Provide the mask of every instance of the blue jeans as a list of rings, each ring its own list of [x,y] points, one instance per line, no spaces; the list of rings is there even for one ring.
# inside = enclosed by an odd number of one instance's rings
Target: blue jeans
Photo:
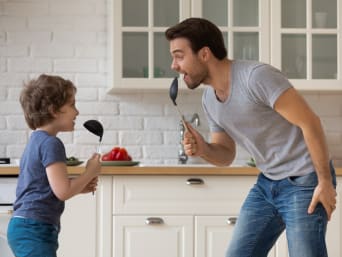
[[[8,241],[9,245],[13,252],[16,257],[57,257],[56,253],[58,248],[58,237],[59,229],[55,225],[49,224],[35,220],[26,218],[16,217],[12,217],[9,223],[7,233]]]
[[[226,257],[266,257],[268,253],[282,232],[286,229],[286,234],[290,257],[328,257],[325,239],[325,235],[328,221],[326,212],[322,205],[318,204],[313,214],[309,215],[307,211],[312,198],[313,192],[318,182],[316,173],[313,172],[307,175],[299,177],[291,177],[276,181],[268,179],[262,174],[259,175],[256,183],[249,193],[242,207],[236,224],[234,229],[234,233],[228,249],[226,253]],[[336,187],[336,175],[333,167],[331,164],[331,173],[333,177],[333,182]]]

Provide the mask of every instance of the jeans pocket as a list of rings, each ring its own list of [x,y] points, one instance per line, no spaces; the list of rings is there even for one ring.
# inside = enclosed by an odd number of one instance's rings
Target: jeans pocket
[[[288,178],[289,183],[293,184],[291,185],[306,187],[313,187],[317,186],[318,182],[318,178],[316,172],[315,171],[303,176],[293,176]],[[332,178],[332,182],[335,188],[336,188],[336,175],[334,167],[331,161],[330,163],[330,171]]]
[[[308,174],[303,176],[293,176],[288,178],[288,180],[292,185],[304,187],[313,187],[317,186],[318,182],[318,180],[316,172],[312,172]]]

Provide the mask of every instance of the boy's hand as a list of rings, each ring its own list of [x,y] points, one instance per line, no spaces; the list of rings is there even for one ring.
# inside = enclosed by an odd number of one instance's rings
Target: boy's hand
[[[98,181],[98,177],[94,177],[84,188],[81,192],[82,193],[86,193],[95,192],[97,187]]]

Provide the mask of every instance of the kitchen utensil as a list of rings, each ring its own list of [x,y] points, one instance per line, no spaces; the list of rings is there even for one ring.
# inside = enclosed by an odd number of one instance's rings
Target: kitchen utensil
[[[172,82],[169,91],[169,95],[180,116],[184,126],[185,130],[188,131],[188,129],[185,120],[184,116],[181,112],[178,106],[177,105],[176,100],[178,93],[178,79],[179,78],[175,77]]]
[[[97,152],[100,153],[100,146],[102,141],[103,133],[104,135],[104,130],[102,125],[99,121],[95,120],[87,120],[83,125],[87,130],[96,135],[99,136],[99,143],[98,147]]]

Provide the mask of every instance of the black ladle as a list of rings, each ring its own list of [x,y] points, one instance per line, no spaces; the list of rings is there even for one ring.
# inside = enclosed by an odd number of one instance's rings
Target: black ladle
[[[100,150],[100,146],[102,141],[103,133],[104,135],[104,130],[102,125],[99,121],[95,120],[87,120],[83,125],[87,130],[96,135],[99,136],[99,143],[97,151],[99,154]]]
[[[175,77],[172,82],[169,91],[169,95],[180,116],[184,126],[185,130],[188,130],[185,120],[184,116],[181,112],[178,106],[177,105],[176,100],[178,93],[178,79],[179,78]]]

